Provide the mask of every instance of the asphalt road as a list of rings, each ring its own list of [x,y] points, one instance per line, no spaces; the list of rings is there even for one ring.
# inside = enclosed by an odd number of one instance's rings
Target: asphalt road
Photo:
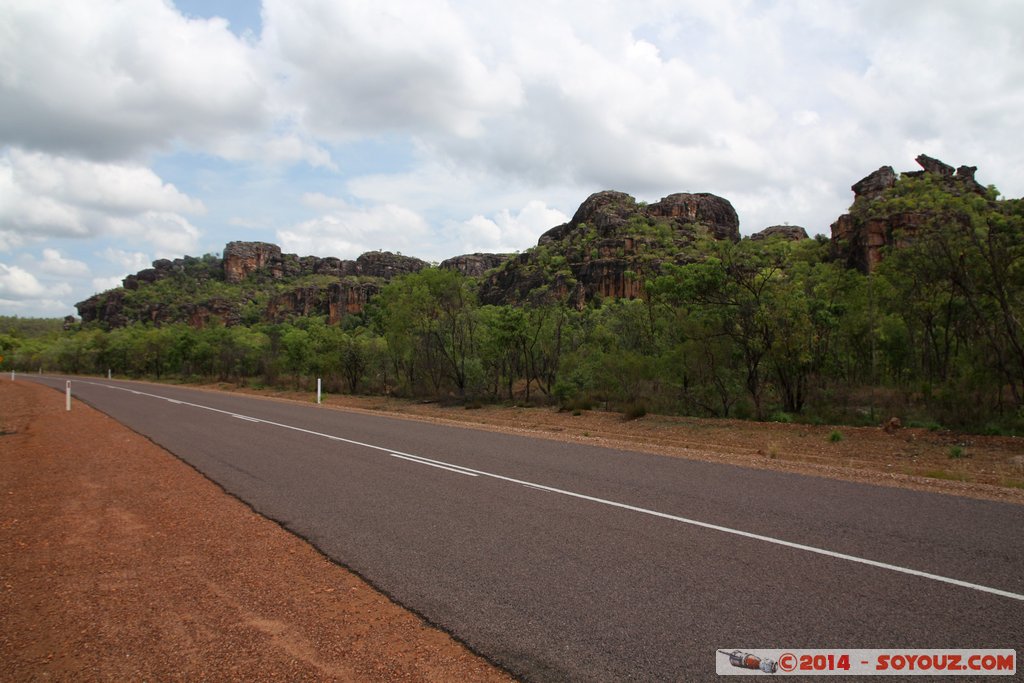
[[[392,597],[519,677],[535,681],[707,680],[714,677],[717,650],[773,648],[1015,648],[1024,643],[1024,507],[764,471],[354,413],[292,403],[128,382],[74,379],[73,394],[169,450],[264,515],[281,523]],[[63,391],[64,379],[31,377]]]

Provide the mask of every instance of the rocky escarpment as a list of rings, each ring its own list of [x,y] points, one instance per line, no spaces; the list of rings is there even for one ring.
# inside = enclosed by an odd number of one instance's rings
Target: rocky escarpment
[[[160,324],[185,322],[195,327],[202,327],[214,321],[229,325],[262,320],[280,321],[294,315],[324,315],[336,324],[346,315],[359,313],[387,281],[401,275],[416,272],[428,266],[426,262],[415,258],[381,251],[364,253],[353,261],[282,253],[279,246],[264,242],[231,242],[225,246],[222,259],[211,255],[153,262],[152,267],[126,277],[121,288],[98,294],[75,305],[83,322],[96,323],[109,329],[125,326],[133,322]]]
[[[924,212],[904,211],[882,215],[872,210],[875,203],[887,196],[889,190],[895,187],[899,178],[891,166],[883,166],[853,185],[854,201],[848,213],[841,216],[831,226],[832,254],[848,266],[866,273],[872,271],[882,259],[886,247],[906,246],[930,218]],[[919,177],[927,175],[937,181],[946,191],[958,194],[969,193],[984,194],[987,189],[975,180],[976,167],[963,166],[956,168],[921,153],[916,159],[922,170],[902,173],[903,177]]]
[[[199,328],[213,323],[229,325],[284,321],[294,316],[324,315],[333,324],[362,311],[387,282],[396,277],[420,271],[429,265],[420,259],[382,251],[364,253],[355,260],[288,254],[272,243],[236,241],[226,244],[222,257],[210,256],[155,261],[151,267],[124,278],[123,287],[96,295],[76,305],[83,321],[114,329],[137,321],[156,324],[184,322]],[[596,298],[633,298],[641,296],[644,279],[657,273],[663,263],[685,263],[701,257],[700,245],[712,241],[739,241],[739,221],[729,201],[711,194],[674,194],[648,206],[621,192],[605,191],[587,197],[569,222],[552,228],[539,237],[537,246],[520,254],[466,254],[443,261],[439,267],[479,279],[482,303],[511,304],[546,296],[558,296],[579,307]]]
[[[299,256],[281,252],[280,246],[262,242],[229,242],[225,248],[223,258],[223,270],[224,280],[229,283],[240,283],[253,276],[276,280],[314,275],[326,275],[338,277],[362,276],[387,279],[421,270],[430,264],[417,258],[381,251],[364,253],[355,260],[343,260],[332,257]]]
[[[739,240],[739,222],[735,210],[727,200],[711,194],[673,194],[651,205],[640,204],[629,194],[613,191],[604,191],[592,195],[582,204],[568,223],[555,227],[541,235],[536,247],[511,258],[485,278],[480,287],[481,301],[492,304],[513,303],[537,297],[552,296],[568,300],[579,308],[597,297],[635,298],[641,295],[643,279],[657,272],[663,262],[686,262],[691,246],[701,240]]]

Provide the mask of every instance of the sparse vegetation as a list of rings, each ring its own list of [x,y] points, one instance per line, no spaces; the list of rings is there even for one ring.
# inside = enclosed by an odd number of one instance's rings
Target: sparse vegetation
[[[635,420],[646,416],[647,412],[646,406],[642,404],[634,404],[626,408],[623,414],[624,420]]]
[[[966,450],[962,446],[958,445],[954,445],[949,448],[947,452],[950,459],[960,459],[970,457]]]

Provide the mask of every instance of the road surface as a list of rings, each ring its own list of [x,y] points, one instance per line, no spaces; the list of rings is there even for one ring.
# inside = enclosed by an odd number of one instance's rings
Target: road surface
[[[717,650],[776,648],[1019,648],[1024,637],[1024,507],[616,450],[192,389],[98,379],[73,379],[73,394],[177,455],[262,514],[277,521],[406,606],[518,676],[533,681],[598,680],[699,680],[713,677]],[[64,378],[32,377],[63,392]]]

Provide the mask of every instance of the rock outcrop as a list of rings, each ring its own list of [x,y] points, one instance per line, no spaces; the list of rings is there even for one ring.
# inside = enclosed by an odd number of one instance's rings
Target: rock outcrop
[[[883,166],[853,185],[854,201],[848,213],[839,217],[831,226],[833,255],[851,267],[866,273],[872,271],[882,259],[885,247],[905,246],[930,218],[921,212],[904,211],[882,216],[871,210],[871,204],[884,197],[888,191],[896,185],[898,177],[891,166]],[[902,173],[906,177],[918,177],[929,175],[937,179],[949,191],[957,194],[968,193],[984,194],[986,190],[975,178],[976,167],[961,166],[957,169],[937,159],[921,154],[916,159],[922,170]]]
[[[229,242],[225,247],[223,254],[223,264],[225,280],[230,283],[240,283],[253,273],[262,269],[268,269],[273,277],[278,279],[283,276],[284,271],[282,254],[279,246],[263,242],[236,242]]]
[[[481,282],[480,295],[482,302],[491,304],[514,303],[540,297],[553,297],[565,300],[580,308],[597,297],[634,298],[642,296],[642,284],[645,278],[656,273],[664,262],[682,263],[689,259],[688,248],[702,239],[739,241],[739,222],[735,210],[726,199],[707,193],[670,195],[651,205],[638,204],[630,194],[614,191],[594,193],[583,202],[568,223],[554,227],[541,235],[535,248],[510,258]]]
[[[123,312],[123,301],[127,289],[116,289],[111,291],[94,295],[83,301],[76,304],[76,308],[83,323],[98,323],[108,328],[125,327],[129,322]]]
[[[707,231],[716,240],[739,242],[740,237],[738,216],[729,201],[709,193],[690,194],[684,193],[670,195],[648,207],[646,213],[652,217],[664,217],[673,219],[675,229],[684,231],[689,226],[699,226]]]
[[[780,225],[768,227],[750,236],[751,240],[756,241],[774,239],[779,239],[789,241],[797,241],[809,239],[806,229],[800,226]]]
[[[367,304],[382,288],[384,282],[373,280],[361,280],[354,278],[346,278],[337,282],[333,282],[325,286],[301,286],[276,295],[269,300],[265,318],[273,322],[282,322],[294,316],[326,316],[329,324],[337,324],[347,316],[361,313]]]
[[[443,261],[438,265],[440,269],[456,271],[467,277],[480,277],[489,271],[501,265],[514,256],[510,254],[475,253],[457,256]]]
[[[270,283],[284,284],[313,276],[334,277],[337,281],[308,283],[274,293],[260,314],[263,319],[281,321],[292,315],[326,315],[335,324],[346,315],[360,313],[371,298],[392,278],[421,270],[430,264],[417,258],[381,251],[363,253],[355,261],[282,253],[280,247],[271,243],[237,241],[226,244],[222,259],[212,256],[153,261],[152,267],[123,278],[123,287],[96,295],[75,305],[84,323],[98,323],[107,329],[122,327],[136,321],[157,324],[185,321],[194,327],[204,327],[214,321],[229,325],[243,323],[242,308],[255,302],[256,293]],[[192,281],[191,289],[208,280],[218,280],[241,288],[237,300],[230,300],[219,295],[187,301],[152,301],[150,297],[133,298],[133,293],[173,276]]]
[[[231,242],[225,247],[223,260],[224,280],[229,283],[241,283],[254,274],[275,280],[318,274],[338,277],[363,276],[387,279],[421,270],[429,265],[420,259],[384,251],[366,252],[353,261],[329,257],[323,258],[312,256],[300,257],[294,254],[284,254],[277,245],[261,242]]]

